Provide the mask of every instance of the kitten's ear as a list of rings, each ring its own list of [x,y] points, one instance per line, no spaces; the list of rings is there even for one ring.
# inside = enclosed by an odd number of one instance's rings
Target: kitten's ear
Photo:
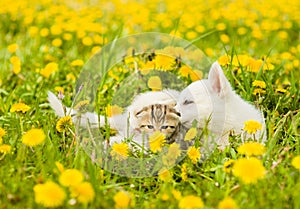
[[[148,111],[148,107],[145,107],[140,110],[135,112],[134,113],[135,117],[138,117],[142,115],[143,113]]]
[[[229,82],[225,76],[221,67],[218,62],[214,62],[211,67],[209,72],[208,79],[213,91],[219,95],[219,96],[224,97],[230,94],[231,91],[232,93],[232,89]]]

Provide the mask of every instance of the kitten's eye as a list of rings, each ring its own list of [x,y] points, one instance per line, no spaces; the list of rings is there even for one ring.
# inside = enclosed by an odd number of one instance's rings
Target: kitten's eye
[[[154,126],[152,125],[141,125],[140,128],[154,129]]]
[[[189,100],[185,100],[183,104],[184,105],[186,105],[194,103],[193,101]]]
[[[173,129],[176,127],[174,126],[169,126],[165,125],[167,126],[161,126],[161,129],[169,129],[167,128]]]

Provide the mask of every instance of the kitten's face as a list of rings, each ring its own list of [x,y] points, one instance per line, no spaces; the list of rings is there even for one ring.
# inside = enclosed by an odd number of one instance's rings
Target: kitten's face
[[[171,136],[176,130],[179,124],[179,118],[180,114],[174,109],[174,105],[173,105],[154,104],[156,105],[145,106],[142,110],[138,111],[135,115],[137,119],[138,125],[139,123],[138,131],[144,133],[149,136],[150,135],[157,131],[159,131],[164,134],[167,136],[165,137]]]

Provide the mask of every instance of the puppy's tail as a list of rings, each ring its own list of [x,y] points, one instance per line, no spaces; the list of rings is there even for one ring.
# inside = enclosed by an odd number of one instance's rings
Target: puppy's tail
[[[88,124],[92,127],[97,127],[100,125],[104,126],[105,122],[105,117],[101,116],[99,116],[94,112],[87,112],[83,114],[77,114],[77,111],[73,109],[66,107],[65,109],[61,101],[57,98],[55,94],[49,91],[48,92],[48,100],[52,109],[53,109],[56,115],[60,117],[64,117],[64,116],[68,115],[72,116],[72,120],[74,124],[78,124],[83,127],[87,126]]]

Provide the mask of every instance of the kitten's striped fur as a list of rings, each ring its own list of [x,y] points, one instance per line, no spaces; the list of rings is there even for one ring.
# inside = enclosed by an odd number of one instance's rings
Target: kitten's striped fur
[[[111,128],[117,130],[117,135],[110,137],[109,144],[119,143],[128,138],[132,138],[133,141],[141,145],[145,145],[149,149],[148,137],[156,131],[160,131],[165,134],[167,143],[171,143],[175,141],[178,143],[182,143],[186,129],[180,124],[179,119],[180,114],[174,109],[179,92],[174,90],[164,90],[162,91],[141,93],[135,97],[131,105],[127,107],[125,113],[118,115],[106,119]],[[105,125],[106,121],[104,116],[98,116],[98,114],[94,112],[87,112],[80,114],[80,117],[77,117],[77,111],[67,107],[67,112],[73,115],[72,119],[74,123],[80,124],[83,127],[90,126],[94,128]],[[52,92],[48,92],[48,99],[52,108],[58,116],[63,117],[65,113],[62,103]]]
[[[179,125],[179,121],[180,113],[179,113],[174,109],[174,105],[155,104],[153,105],[147,106],[141,109],[140,111],[136,112],[135,116],[139,125],[139,127],[135,130],[141,133],[145,133],[146,135],[150,135],[157,131],[159,131],[165,135],[168,143],[174,142],[177,135],[178,135]]]

